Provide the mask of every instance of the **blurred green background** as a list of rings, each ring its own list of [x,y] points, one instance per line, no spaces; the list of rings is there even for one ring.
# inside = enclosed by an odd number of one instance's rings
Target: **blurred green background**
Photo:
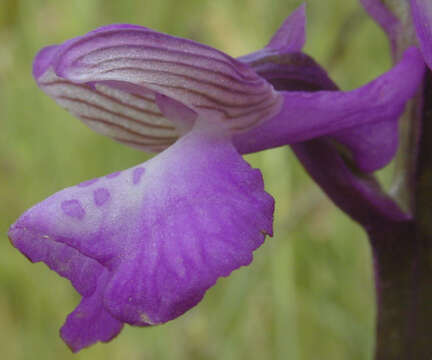
[[[135,23],[209,44],[234,56],[242,55],[262,47],[283,20],[301,2],[292,0],[67,0],[0,0],[0,355],[2,359],[134,359],[146,360],[155,359],[236,359],[345,360],[370,359],[373,351],[374,303],[370,253],[364,232],[336,208],[307,176],[288,147],[247,156],[248,161],[262,169],[267,189],[276,199],[275,236],[257,251],[252,266],[235,271],[229,278],[220,279],[199,306],[173,322],[154,328],[125,328],[119,337],[109,344],[98,344],[73,356],[58,336],[58,330],[67,315],[80,300],[69,283],[41,264],[33,265],[11,246],[5,234],[10,224],[27,208],[56,191],[84,180],[132,166],[147,159],[148,155],[118,144],[91,131],[59,107],[37,88],[31,76],[31,60],[39,48],[82,34],[96,27],[113,22]],[[390,67],[388,45],[382,32],[366,15],[356,0],[309,0],[308,5],[308,37],[306,51],[327,68],[331,75],[343,89],[352,89],[372,79]]]

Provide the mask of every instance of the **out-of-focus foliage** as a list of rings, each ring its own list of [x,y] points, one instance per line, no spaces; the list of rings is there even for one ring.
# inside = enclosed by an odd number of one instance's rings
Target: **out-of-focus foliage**
[[[370,255],[364,233],[332,205],[305,173],[288,148],[277,149],[246,157],[252,164],[262,169],[267,189],[278,200],[275,215],[275,236],[257,251],[252,266],[238,270],[230,277],[219,281],[198,307],[177,320],[159,327],[143,329],[127,327],[115,341],[106,345],[98,345],[73,356],[56,334],[66,315],[80,299],[69,284],[41,264],[32,265],[10,245],[5,235],[8,227],[25,209],[56,191],[84,180],[129,167],[148,158],[148,155],[129,149],[91,131],[60,108],[37,88],[31,76],[31,60],[39,48],[76,36],[104,24],[117,22],[136,23],[209,44],[236,56],[255,50],[263,46],[282,21],[301,2],[292,0],[152,0],[0,0],[0,335],[0,352],[2,359],[14,360],[101,359],[177,359],[228,359],[353,360],[371,358],[373,342],[373,290]],[[328,68],[334,79],[345,89],[353,88],[374,78],[389,67],[388,45],[382,33],[365,14],[355,0],[309,0],[308,5],[308,31],[307,52]]]

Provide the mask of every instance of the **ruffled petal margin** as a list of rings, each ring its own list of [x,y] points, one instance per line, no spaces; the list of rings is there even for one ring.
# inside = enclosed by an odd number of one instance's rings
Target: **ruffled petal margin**
[[[35,229],[18,226],[12,226],[9,235],[13,245],[33,262],[43,262],[52,270],[64,277],[69,279],[74,287],[83,298],[80,304],[68,317],[60,332],[61,336],[73,352],[77,351],[98,341],[107,342],[114,338],[121,330],[124,324],[111,316],[101,305],[101,298],[109,273],[99,262],[82,254],[72,247],[57,241],[45,233],[39,233]],[[21,224],[25,225],[26,221],[22,219]]]
[[[101,304],[103,304],[103,297],[106,285],[110,278],[110,273],[105,269],[98,280],[97,287],[94,293],[90,296],[84,297],[80,303],[73,312],[69,314],[64,324],[60,330],[61,337],[68,345],[73,352],[77,352],[83,348],[89,346],[98,341],[106,342],[110,341],[119,334],[123,327],[123,323],[112,316]]]
[[[64,339],[74,351],[98,341],[108,341],[120,331],[122,323],[145,326],[163,323],[179,316],[199,302],[208,288],[215,284],[219,277],[229,275],[234,269],[252,262],[252,254],[263,242],[266,235],[271,235],[274,205],[273,198],[265,192],[261,174],[246,163],[224,135],[194,130],[165,151],[137,167],[86,182],[59,192],[25,212],[10,229],[9,236],[12,244],[33,261],[43,261],[51,268],[69,279],[84,296],[83,301],[68,318],[61,332]],[[82,274],[87,266],[96,269],[88,278]]]

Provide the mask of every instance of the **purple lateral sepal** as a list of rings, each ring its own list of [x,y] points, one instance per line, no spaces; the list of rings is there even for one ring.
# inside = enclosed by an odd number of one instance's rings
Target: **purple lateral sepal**
[[[344,145],[353,161],[361,171],[370,173],[380,169],[387,165],[395,156],[398,148],[399,140],[399,118],[403,111],[405,106],[402,106],[399,113],[387,117],[383,120],[360,126],[353,127],[342,131],[331,134],[328,139],[334,139],[338,143]]]
[[[345,146],[351,151],[353,159],[361,170],[371,172],[387,164],[393,157],[397,149],[398,125],[398,120],[404,109],[406,102],[415,95],[421,83],[425,68],[421,54],[417,48],[413,47],[407,50],[399,64],[375,80],[358,89],[346,92],[340,91],[317,91],[313,92],[295,91],[283,91],[284,101],[282,111],[276,116],[259,126],[234,137],[234,143],[242,154],[274,147],[301,142],[322,136],[330,136]],[[280,88],[284,86],[284,65],[275,64],[273,73],[267,69],[262,72],[263,77],[270,73],[270,81]],[[322,85],[330,85],[334,90],[334,85],[323,75],[319,76],[315,75],[310,78],[304,77],[304,83],[315,81]],[[252,66],[257,68],[257,72],[265,67],[258,62],[253,62]],[[277,68],[281,69],[278,74]]]
[[[413,19],[414,25],[419,43],[426,63],[427,63],[430,69],[432,69],[432,1],[428,0],[410,0]]]
[[[392,158],[397,142],[397,117],[397,110],[395,116],[383,117],[384,121],[371,122],[315,139],[290,145],[302,164],[311,176],[341,210],[350,216],[367,230],[380,229],[382,225],[406,221],[410,219],[389,196],[384,193],[373,175],[363,173],[358,169],[363,163],[363,168],[371,170],[376,167],[382,166]],[[278,91],[308,91],[311,97],[316,92],[323,94],[322,90],[332,90],[337,97],[341,93],[323,69],[305,54],[296,53],[282,54],[272,57],[252,56],[248,59],[253,59],[250,64],[258,74],[270,81]],[[366,88],[389,89],[394,91],[377,91],[376,94],[386,94],[390,98],[383,99],[383,106],[375,108],[382,113],[393,105],[403,107],[404,102],[414,93],[424,71],[424,65],[417,49],[410,49],[397,67],[391,70],[376,81],[375,85],[368,84],[362,92],[366,94]],[[257,134],[266,132],[262,128],[273,124],[270,122],[248,132],[249,137],[235,136],[235,142],[242,151],[242,146],[258,147],[265,146]],[[395,81],[394,85],[400,85],[396,90],[391,88],[392,80],[402,75],[407,80],[412,69],[416,74],[413,84]],[[345,151],[341,152],[341,142],[351,151],[352,158],[347,160]],[[400,91],[405,93],[392,105],[391,98],[397,99]],[[375,116],[374,111],[363,114]],[[253,146],[247,145],[247,141],[254,143]],[[357,156],[357,164],[352,162]]]
[[[266,46],[262,49],[238,58],[237,60],[249,65],[256,62],[262,63],[264,58],[267,58],[276,55],[298,52],[300,52],[303,47],[306,40],[306,4],[302,4],[288,17],[285,20]]]
[[[306,39],[306,5],[305,3],[301,5],[286,19],[267,45],[266,47],[281,53],[300,51],[304,46]]]
[[[284,102],[281,112],[269,120],[245,133],[234,135],[234,142],[240,153],[248,153],[299,142],[326,135],[344,146],[359,169],[366,172],[372,172],[388,164],[395,155],[398,145],[398,120],[405,107],[405,103],[413,96],[421,83],[424,70],[423,60],[417,49],[413,48],[408,49],[397,66],[367,85],[350,92],[336,91],[338,88],[319,65],[307,55],[299,52],[302,48],[305,37],[305,7],[301,6],[287,19],[267,46],[263,49],[238,58],[247,64],[268,81],[279,91],[283,90]],[[400,23],[387,8],[378,0],[364,0],[363,4],[378,20],[396,43],[396,31]],[[324,89],[331,91],[316,91]]]
[[[176,144],[145,163],[120,173],[117,177],[108,176],[60,191],[24,213],[11,228],[9,235],[12,244],[33,261],[43,261],[52,269],[71,280],[75,287],[83,296],[82,302],[68,318],[61,331],[62,336],[74,352],[97,341],[108,341],[120,331],[122,323],[141,326],[160,324],[179,316],[199,302],[208,288],[215,284],[219,277],[229,275],[234,269],[252,262],[252,254],[272,232],[274,201],[265,191],[260,172],[250,167],[240,156],[225,135],[197,129],[182,137]]]

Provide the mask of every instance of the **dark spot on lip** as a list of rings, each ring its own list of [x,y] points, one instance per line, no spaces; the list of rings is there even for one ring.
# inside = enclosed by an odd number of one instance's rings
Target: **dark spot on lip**
[[[133,174],[133,184],[136,185],[141,181],[142,176],[145,172],[145,168],[141,167],[138,167],[134,169]]]
[[[73,200],[66,200],[61,203],[61,208],[64,214],[65,214],[70,217],[75,218],[80,220],[84,218],[85,214],[85,211],[82,206],[80,202],[76,199],[71,199]]]
[[[96,206],[101,206],[107,202],[110,198],[110,192],[105,188],[99,188],[93,192],[94,204],[95,202]]]

